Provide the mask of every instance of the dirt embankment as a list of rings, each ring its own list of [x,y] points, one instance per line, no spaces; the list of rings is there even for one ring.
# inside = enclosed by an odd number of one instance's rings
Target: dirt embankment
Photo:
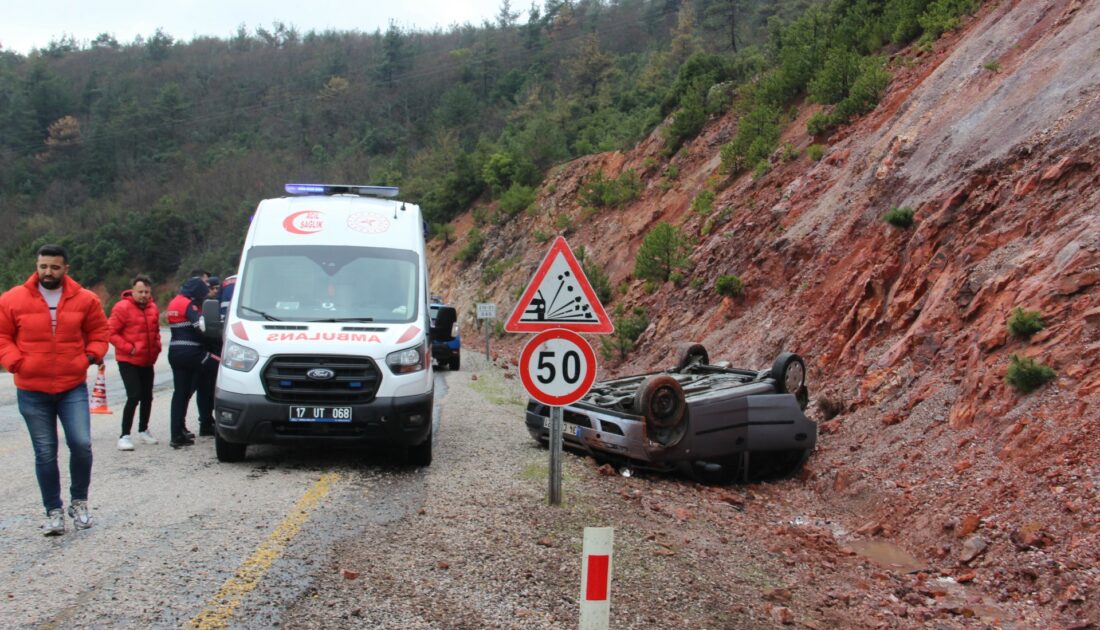
[[[659,130],[630,152],[583,157],[551,174],[539,194],[540,212],[492,229],[478,262],[465,266],[454,258],[473,222],[468,215],[456,222],[457,244],[434,243],[433,288],[462,306],[493,300],[506,315],[547,248],[536,236],[556,233],[569,216],[571,246],[584,245],[618,288],[613,306],[644,307],[652,321],[629,360],[601,365],[601,376],[665,367],[677,341],[703,341],[713,356],[753,367],[766,367],[781,349],[796,350],[809,360],[814,414],[824,435],[801,483],[821,508],[863,536],[885,538],[904,547],[930,566],[1001,602],[1034,607],[1036,627],[1069,627],[1084,619],[1100,625],[1100,396],[1100,27],[1100,4],[1071,0],[990,2],[961,31],[942,38],[931,51],[901,50],[892,57],[892,85],[877,109],[826,140],[826,157],[815,164],[806,157],[805,122],[816,106],[806,105],[784,136],[803,156],[786,162],[776,157],[767,176],[729,179],[719,172],[719,148],[736,130],[736,118],[717,119],[672,160],[680,175],[666,178]],[[659,221],[669,221],[696,239],[690,274],[680,287],[670,283],[649,294],[630,273],[642,237]],[[641,199],[626,208],[592,214],[581,208],[576,194],[585,177],[597,171],[614,176],[633,168],[647,185]],[[1057,379],[1033,393],[1020,394],[1003,380],[1012,354],[1034,359],[1055,369]],[[1009,336],[1004,323],[1014,307],[1040,311],[1047,327],[1026,341]],[[743,299],[720,298],[712,288],[719,274],[737,273],[748,286]],[[915,226],[902,231],[880,221],[883,212],[902,205],[915,209]],[[707,188],[718,192],[711,216],[692,212],[691,199]],[[494,340],[502,355],[517,354],[521,338]],[[466,319],[468,345],[478,347],[472,319]]]

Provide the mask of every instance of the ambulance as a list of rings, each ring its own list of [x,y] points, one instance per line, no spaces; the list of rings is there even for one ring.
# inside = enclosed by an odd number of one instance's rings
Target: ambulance
[[[215,394],[215,451],[220,462],[243,461],[248,444],[384,443],[406,450],[408,461],[422,467],[431,464],[433,429],[433,381],[424,222],[418,206],[394,199],[399,190],[389,187],[310,184],[286,184],[286,196],[260,202],[245,238],[234,294],[222,322],[214,299],[203,304],[207,334],[224,338]],[[442,324],[453,325],[454,313],[447,313]]]

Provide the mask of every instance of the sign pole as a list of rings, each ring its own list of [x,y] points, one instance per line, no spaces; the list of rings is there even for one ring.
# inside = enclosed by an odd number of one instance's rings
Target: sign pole
[[[485,318],[485,328],[484,326],[485,334],[485,352],[486,360],[489,361],[491,356],[490,353],[490,320]]]
[[[562,460],[563,416],[563,408],[559,406],[551,406],[550,412],[549,450],[550,456],[549,491],[549,505],[561,505]]]

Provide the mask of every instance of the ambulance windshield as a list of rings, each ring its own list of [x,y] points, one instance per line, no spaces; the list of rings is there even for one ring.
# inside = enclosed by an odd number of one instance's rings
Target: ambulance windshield
[[[247,264],[238,281],[237,317],[260,321],[264,312],[282,321],[324,321],[398,323],[412,322],[422,315],[418,313],[419,278],[421,274],[415,252],[394,249],[345,246],[256,246],[247,251]]]

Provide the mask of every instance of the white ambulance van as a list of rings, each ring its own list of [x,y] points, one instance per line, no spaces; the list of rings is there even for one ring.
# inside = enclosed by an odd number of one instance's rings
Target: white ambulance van
[[[216,455],[222,462],[242,461],[248,444],[321,442],[350,444],[382,442],[405,448],[411,463],[428,466],[432,457],[433,374],[431,368],[427,272],[424,225],[419,206],[396,200],[397,188],[336,185],[287,184],[287,196],[260,202],[245,239],[234,295],[220,327],[214,299],[203,305],[209,334],[225,336],[215,395]]]

